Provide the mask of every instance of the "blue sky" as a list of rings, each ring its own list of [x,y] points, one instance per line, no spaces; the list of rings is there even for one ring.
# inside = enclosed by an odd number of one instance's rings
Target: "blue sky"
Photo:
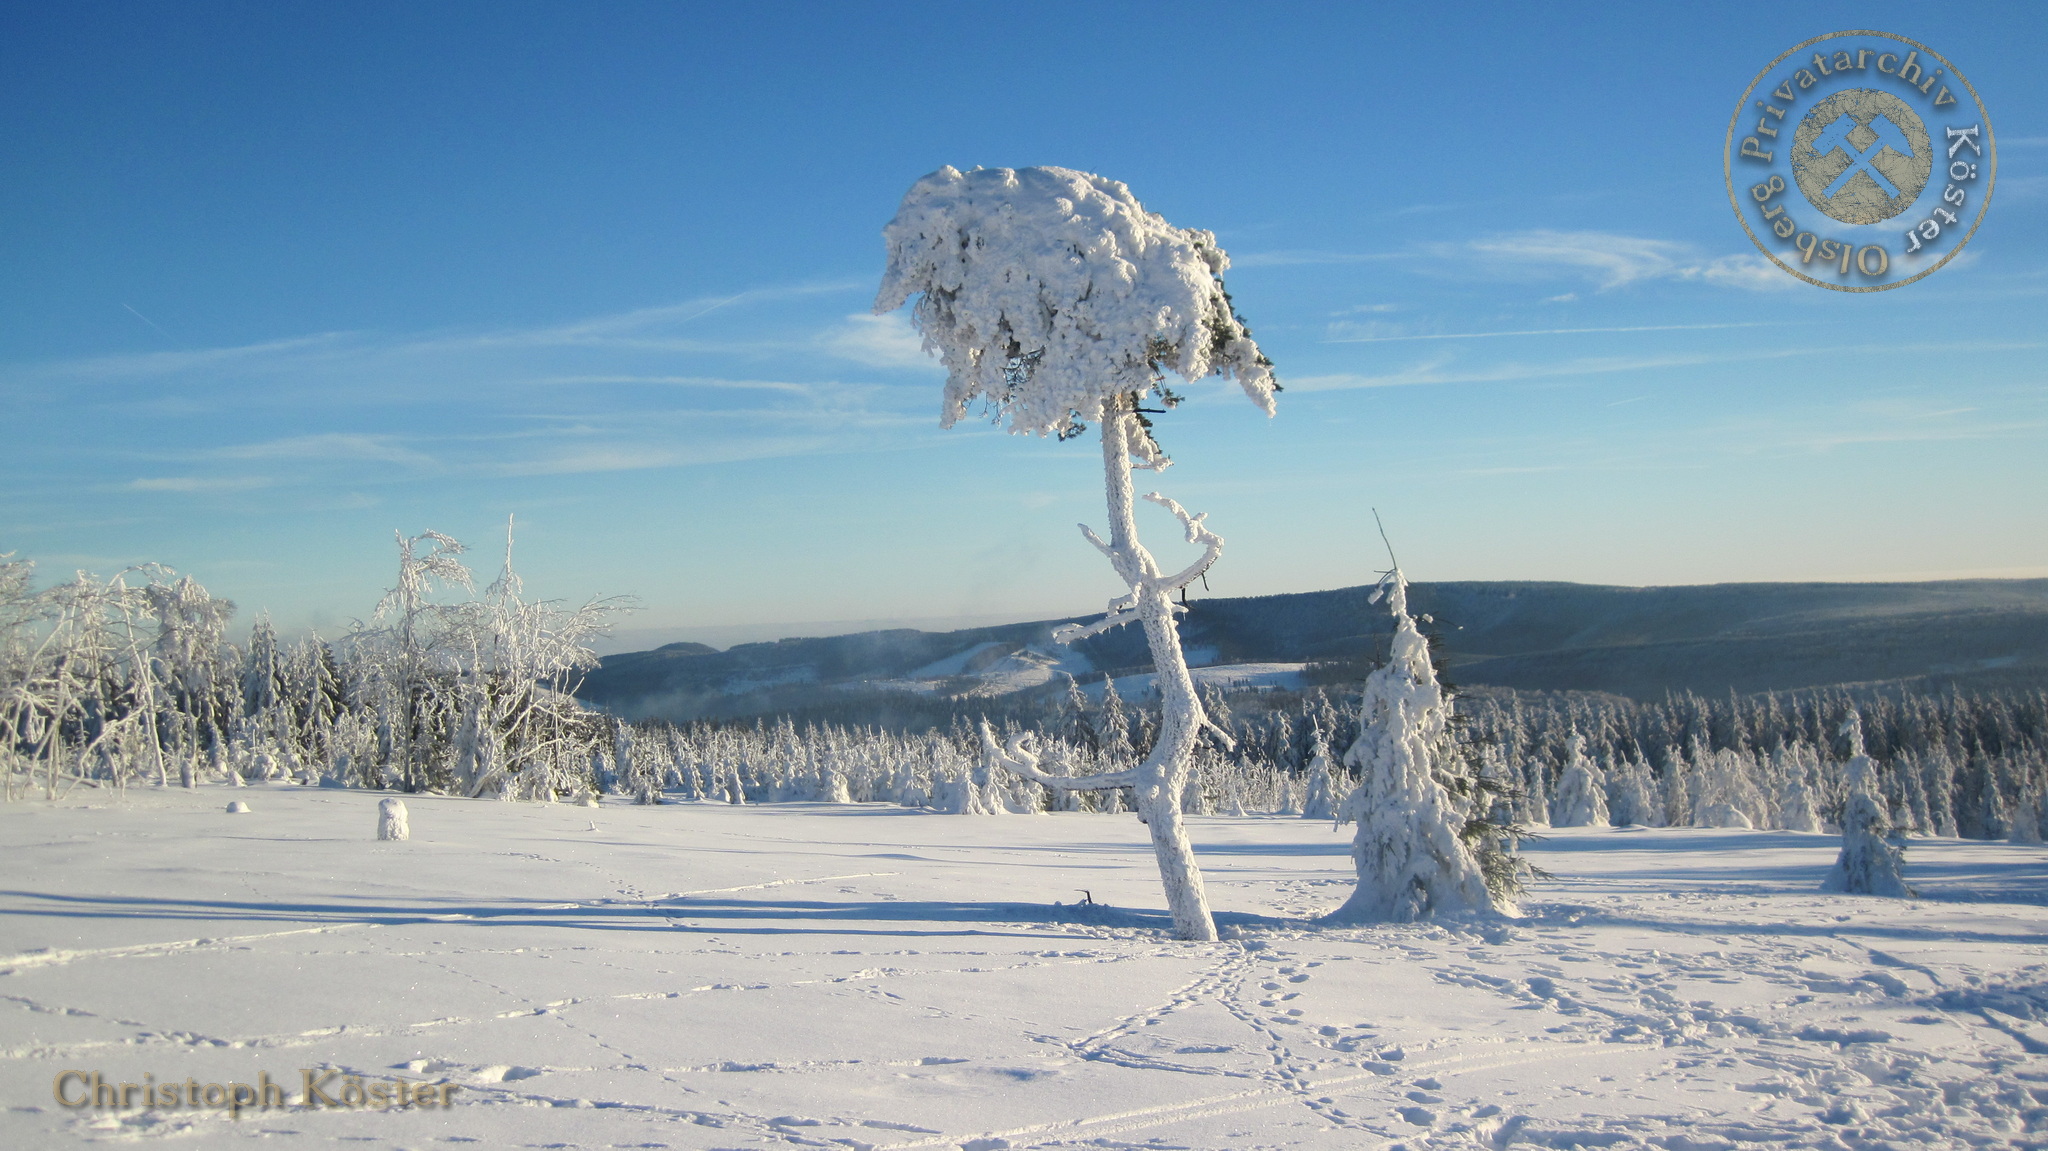
[[[1235,260],[1229,286],[1288,388],[1272,421],[1229,390],[1203,385],[1161,428],[1178,465],[1158,480],[1228,540],[1212,594],[1257,594],[1358,584],[1385,562],[1368,508],[1378,506],[1413,577],[1632,583],[2048,575],[2048,96],[2037,59],[2048,11],[2034,4],[1708,6],[688,5],[684,4],[13,4],[0,17],[0,244],[0,548],[37,560],[45,576],[160,560],[287,627],[337,629],[391,583],[393,531],[441,530],[471,543],[488,574],[513,513],[528,588],[568,599],[629,592],[644,602],[621,641],[760,638],[852,621],[1018,618],[1090,611],[1121,589],[1073,525],[1102,520],[1095,448],[937,425],[939,381],[899,316],[869,317],[885,224],[911,181],[938,166],[1057,164],[1114,176],[1175,224],[1213,229]],[[1916,285],[1866,296],[1821,291],[1766,270],[1728,208],[1720,153],[1728,116],[1755,72],[1801,39],[1855,26],[1913,36],[1949,57],[1991,109],[2001,163],[1989,215],[1962,259]],[[1149,527],[1162,554],[1180,547],[1163,512]]]

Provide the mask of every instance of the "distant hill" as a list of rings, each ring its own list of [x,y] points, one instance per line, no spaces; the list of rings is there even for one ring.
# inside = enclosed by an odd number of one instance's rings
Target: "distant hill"
[[[1969,687],[2048,687],[2048,580],[1976,580],[1885,584],[1778,583],[1639,588],[1548,582],[1452,582],[1411,584],[1410,609],[1427,615],[1456,682],[1535,690],[1589,690],[1654,700],[1676,690],[1718,694],[1903,680]],[[1064,672],[1084,682],[1149,673],[1149,658],[1140,629],[1128,626],[1067,648],[1051,642],[1051,620],[944,632],[904,629],[740,645],[721,651],[693,642],[606,657],[579,690],[586,701],[633,718],[739,717],[802,708],[850,693],[884,696],[997,696],[1062,684]],[[1227,679],[1242,665],[1257,665],[1261,683],[1291,674],[1312,679],[1359,675],[1384,648],[1391,629],[1383,606],[1370,605],[1370,585],[1298,594],[1194,601],[1182,622],[1183,643],[1205,677]]]

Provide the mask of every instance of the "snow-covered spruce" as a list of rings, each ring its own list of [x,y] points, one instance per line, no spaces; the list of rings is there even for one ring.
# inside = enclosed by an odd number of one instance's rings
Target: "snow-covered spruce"
[[[1611,824],[1625,826],[1662,826],[1661,802],[1654,799],[1654,781],[1648,764],[1640,759],[1622,759],[1608,775],[1606,794]]]
[[[1903,847],[1890,841],[1892,828],[1883,798],[1877,791],[1876,765],[1866,753],[1859,714],[1852,710],[1840,731],[1849,741],[1850,759],[1845,772],[1846,795],[1842,820],[1842,848],[1836,863],[1820,887],[1823,892],[1909,898],[1915,893],[1903,881]]]
[[[1693,824],[1700,827],[1749,828],[1764,826],[1769,806],[1754,781],[1754,758],[1745,750],[1725,747],[1711,751],[1702,745],[1694,748],[1694,759],[1697,765],[1694,798]]]
[[[2044,842],[2043,826],[2044,816],[2048,816],[2048,790],[2041,779],[2037,778],[2030,781],[2015,803],[2007,837],[2010,842],[2018,843],[2039,844]]]
[[[1395,626],[1388,662],[1368,676],[1364,689],[1360,734],[1343,759],[1360,773],[1360,783],[1339,805],[1337,819],[1357,824],[1352,849],[1358,884],[1352,894],[1327,920],[1337,924],[1416,920],[1441,913],[1480,910],[1515,911],[1512,895],[1520,864],[1512,860],[1490,877],[1465,835],[1467,819],[1431,769],[1445,745],[1452,704],[1443,694],[1430,660],[1428,645],[1407,611],[1405,578],[1396,567],[1372,596],[1387,595]]]
[[[1203,555],[1184,571],[1165,573],[1137,539],[1131,472],[1134,466],[1157,471],[1168,463],[1140,409],[1148,396],[1165,408],[1178,400],[1163,384],[1166,370],[1192,381],[1214,375],[1232,378],[1270,416],[1277,387],[1270,366],[1232,307],[1221,278],[1229,263],[1211,233],[1175,227],[1142,206],[1123,184],[1092,174],[1052,167],[958,171],[948,166],[915,183],[884,233],[889,259],[874,309],[881,314],[917,297],[912,316],[925,345],[948,369],[940,422],[951,427],[978,400],[1013,432],[1072,437],[1092,420],[1100,423],[1110,528],[1107,542],[1083,525],[1084,535],[1107,557],[1129,590],[1097,625],[1065,629],[1055,637],[1067,643],[1131,621],[1143,624],[1163,701],[1160,734],[1150,754],[1134,770],[1081,777],[1030,775],[1043,786],[1075,789],[1130,786],[1150,830],[1177,936],[1209,941],[1217,936],[1180,811],[1192,750],[1206,720],[1180,647],[1171,594],[1213,565],[1224,542],[1196,516],[1157,492],[1145,497],[1174,514]],[[1025,770],[1015,737],[1003,764]]]
[[[1300,814],[1302,818],[1313,820],[1330,820],[1335,818],[1338,790],[1324,732],[1318,725],[1313,731],[1310,763],[1306,769],[1305,792]]]
[[[1610,822],[1604,774],[1586,755],[1585,738],[1574,731],[1568,741],[1566,766],[1558,781],[1556,795],[1552,804],[1552,825],[1556,827],[1608,827]]]
[[[1542,759],[1531,758],[1525,766],[1525,786],[1516,807],[1517,823],[1534,827],[1550,827],[1550,806],[1545,782],[1546,766]]]
[[[1784,830],[1816,834],[1823,830],[1812,789],[1808,782],[1807,756],[1799,748],[1781,749],[1777,762],[1782,778],[1779,793],[1776,826]]]

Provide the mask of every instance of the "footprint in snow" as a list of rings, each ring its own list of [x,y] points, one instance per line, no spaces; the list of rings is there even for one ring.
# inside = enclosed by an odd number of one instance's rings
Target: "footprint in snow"
[[[544,1073],[541,1069],[512,1065],[494,1065],[477,1069],[472,1078],[478,1082],[507,1082],[536,1077]]]

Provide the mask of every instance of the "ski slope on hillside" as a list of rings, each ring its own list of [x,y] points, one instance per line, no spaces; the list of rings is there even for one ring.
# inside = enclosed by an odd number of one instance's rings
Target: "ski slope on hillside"
[[[247,1139],[355,1147],[1028,1148],[1663,1147],[2048,1146],[2048,848],[1915,839],[1906,865],[1923,898],[1897,901],[1818,894],[1838,841],[1831,836],[1701,829],[1558,830],[1533,853],[1554,878],[1538,885],[1524,919],[1334,930],[1307,923],[1349,893],[1348,835],[1299,819],[1190,817],[1224,941],[1171,942],[1145,831],[1130,815],[940,817],[889,806],[552,806],[410,796],[412,840],[376,842],[377,792],[264,786],[92,792],[1,806],[0,1146],[43,1147],[98,1141],[232,1147]],[[67,1069],[119,1082],[285,1082],[293,1105],[255,1110],[64,1108],[51,1091]],[[301,1070],[456,1085],[446,1109],[300,1108]]]

